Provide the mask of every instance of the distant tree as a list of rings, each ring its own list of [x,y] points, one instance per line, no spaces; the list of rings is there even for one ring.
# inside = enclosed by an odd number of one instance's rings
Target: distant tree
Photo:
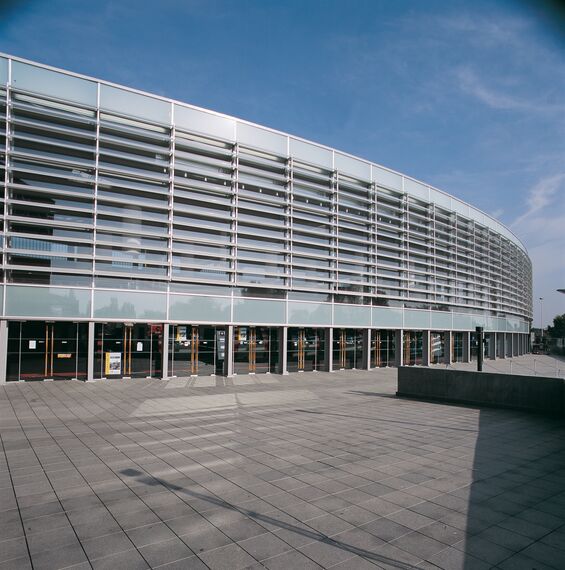
[[[565,314],[557,315],[553,320],[553,326],[548,326],[547,331],[548,329],[548,335],[552,338],[565,338]]]

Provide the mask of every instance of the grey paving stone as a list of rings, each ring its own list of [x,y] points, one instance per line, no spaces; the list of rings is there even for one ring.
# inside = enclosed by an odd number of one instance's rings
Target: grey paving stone
[[[245,550],[254,558],[259,561],[261,561],[283,553],[293,549],[291,546],[283,541],[275,535],[271,533],[265,533],[265,534],[244,540],[239,542],[239,545]]]
[[[79,542],[77,540],[74,544],[70,544],[50,550],[44,550],[32,555],[32,561],[34,568],[66,568],[87,561],[87,558]]]
[[[136,550],[129,550],[127,551],[115,554],[102,558],[91,561],[92,567],[95,570],[114,570],[118,569],[123,570],[142,570],[150,567]]]
[[[287,570],[291,569],[312,570],[319,570],[321,566],[303,554],[297,551],[292,551],[262,561],[262,564],[270,570]]]
[[[172,539],[155,543],[139,548],[139,552],[151,567],[155,567],[185,559],[191,559],[194,554],[190,548],[182,541],[176,537]]]
[[[255,564],[257,561],[244,550],[236,544],[231,544],[221,547],[198,555],[211,570],[239,570]]]
[[[135,549],[135,546],[129,538],[123,531],[101,536],[96,538],[85,540],[81,542],[82,546],[90,560],[93,560],[107,556],[130,550]]]

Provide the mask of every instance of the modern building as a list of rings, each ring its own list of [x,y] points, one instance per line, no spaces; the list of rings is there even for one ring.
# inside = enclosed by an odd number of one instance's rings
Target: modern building
[[[483,326],[486,332],[485,353],[491,358],[522,354],[528,350],[532,307],[532,265],[523,244],[509,229],[474,207],[428,185],[378,165],[299,138],[193,106],[9,56],[0,56],[0,178],[1,182],[0,381],[149,377],[306,371],[438,363],[471,359],[476,352],[475,326]]]

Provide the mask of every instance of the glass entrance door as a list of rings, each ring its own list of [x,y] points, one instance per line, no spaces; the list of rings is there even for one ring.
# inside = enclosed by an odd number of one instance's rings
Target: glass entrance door
[[[194,325],[170,325],[169,344],[169,375],[178,377],[187,376],[223,374],[225,352],[225,329],[212,326]]]
[[[234,373],[247,374],[275,372],[278,364],[278,333],[277,329],[269,327],[239,326],[241,327],[234,327]]]
[[[381,367],[394,366],[395,362],[396,346],[395,331],[391,330],[373,330],[371,337],[371,368]]]
[[[403,361],[405,366],[419,365],[423,365],[423,335],[422,331],[404,331],[403,354]]]
[[[333,363],[334,369],[347,369],[360,368],[362,363],[363,343],[363,335],[361,329],[334,329],[333,348]]]
[[[289,372],[322,370],[324,363],[325,334],[323,329],[309,328],[289,328],[287,334],[287,367]]]
[[[95,327],[95,339],[96,347],[95,351],[94,376],[98,378],[125,378],[158,377],[162,374],[162,325],[158,324],[132,323],[97,323]]]
[[[86,379],[87,355],[87,323],[31,321],[25,322],[10,322],[8,330],[7,381],[52,379],[53,380]]]

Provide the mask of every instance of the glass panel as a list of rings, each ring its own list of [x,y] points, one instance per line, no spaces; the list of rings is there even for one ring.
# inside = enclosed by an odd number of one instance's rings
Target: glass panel
[[[320,325],[331,325],[331,305],[327,304],[310,303],[292,302],[288,302],[288,320],[289,324]]]
[[[290,155],[294,158],[310,163],[333,169],[333,151],[307,142],[295,139],[291,137],[290,140]]]
[[[100,105],[102,109],[113,111],[121,114],[139,117],[160,123],[170,124],[171,103],[149,97],[148,96],[101,84],[100,87]]]
[[[427,203],[429,200],[429,187],[419,182],[406,177],[404,177],[404,188],[406,192],[415,197],[426,201]]]
[[[372,307],[372,322],[373,326],[402,327],[402,314],[403,310],[399,308]]]
[[[94,316],[100,318],[112,318],[137,319],[141,318],[154,319],[166,319],[166,295],[155,293],[142,293],[126,291],[112,291],[96,290],[94,293]]]
[[[370,326],[371,322],[371,307],[363,307],[345,306],[336,304],[334,307],[334,325],[347,325]]]
[[[44,94],[49,96],[72,101],[86,105],[95,107],[97,102],[97,84],[91,81],[65,74],[16,61],[12,61],[12,85],[17,88]]]
[[[287,137],[281,134],[269,131],[265,129],[239,122],[237,122],[237,142],[261,149],[268,150],[283,156],[287,156]]]
[[[230,312],[231,298],[178,295],[171,295],[169,301],[170,305],[169,318],[175,320],[192,322],[197,321],[218,322],[222,322],[230,321]]]
[[[235,136],[235,120],[231,118],[192,108],[175,104],[174,114],[174,122],[177,127],[206,134],[228,140],[234,140]]]
[[[393,189],[402,190],[402,176],[396,173],[375,165],[372,165],[372,171],[373,181],[380,185]]]
[[[371,164],[364,161],[335,152],[335,168],[340,171],[360,178],[362,180],[370,181],[371,177]]]
[[[234,321],[239,322],[285,324],[285,302],[281,301],[268,301],[249,299],[234,299]]]
[[[4,85],[7,84],[8,78],[8,61],[6,58],[0,57],[0,84]]]
[[[443,330],[450,330],[452,327],[452,316],[450,312],[446,312],[431,311],[431,327]]]
[[[404,327],[423,328],[430,328],[430,311],[419,311],[415,310],[405,309],[404,314]]]
[[[90,291],[81,289],[42,287],[6,286],[6,316],[27,316],[52,318],[61,317],[79,318],[84,317],[90,317]]]

